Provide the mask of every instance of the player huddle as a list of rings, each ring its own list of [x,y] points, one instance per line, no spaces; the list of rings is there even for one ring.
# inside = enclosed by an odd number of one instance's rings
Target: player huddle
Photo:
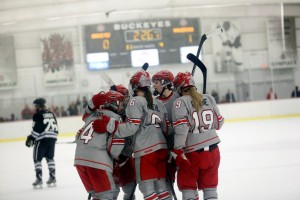
[[[120,186],[124,193],[124,200],[135,199],[134,192],[137,185],[146,200],[168,200],[176,197],[173,187],[177,171],[177,185],[182,194],[182,200],[199,200],[198,189],[203,190],[204,200],[217,199],[218,171],[220,156],[218,145],[220,141],[216,131],[222,127],[224,120],[220,114],[213,96],[199,93],[196,89],[193,77],[190,72],[178,73],[175,78],[169,70],[163,70],[153,74],[152,79],[147,71],[138,71],[130,78],[128,90],[122,85],[118,85],[111,90],[94,95],[86,108],[83,117],[85,124],[77,133],[76,138],[75,166],[87,192],[96,200],[108,200],[117,199]],[[151,93],[151,83],[155,91]]]

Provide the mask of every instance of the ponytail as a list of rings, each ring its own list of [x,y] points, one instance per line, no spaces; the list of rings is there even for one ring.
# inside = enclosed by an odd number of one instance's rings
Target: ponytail
[[[190,97],[191,95],[192,100],[192,104],[196,111],[197,111],[201,110],[199,109],[202,108],[203,104],[203,95],[198,92],[197,91],[195,88],[196,87],[190,87],[188,90]]]
[[[145,97],[147,101],[148,108],[152,110],[154,109],[153,102],[153,97],[151,92],[149,89],[145,91]]]

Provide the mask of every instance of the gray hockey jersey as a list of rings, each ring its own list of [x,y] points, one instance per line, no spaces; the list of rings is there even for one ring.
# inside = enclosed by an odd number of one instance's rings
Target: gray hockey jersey
[[[169,96],[170,97],[164,98],[160,96],[156,98],[162,101],[165,108],[167,112],[166,120],[167,128],[168,128],[166,132],[167,132],[166,136],[167,144],[169,149],[172,149],[174,144],[174,133],[175,133],[173,128],[172,121],[172,112],[173,104],[176,99],[180,97],[178,93],[173,91],[171,95]]]
[[[106,115],[119,121],[121,120],[121,117],[117,114],[109,110],[102,109],[93,113],[85,120],[85,124],[81,130],[77,133],[76,138],[76,145],[77,143],[75,154],[75,160],[74,165],[82,165],[109,171],[112,172],[113,168],[113,159],[119,156],[124,146],[125,140],[123,139],[119,139],[108,133],[104,133],[99,134],[94,131],[92,125],[93,121],[97,119],[101,115]]]
[[[220,142],[219,138],[216,131],[222,127],[224,120],[219,111],[214,98],[210,95],[204,94],[203,97],[203,107],[197,112],[192,105],[192,100],[190,96],[183,96],[175,100],[173,106],[172,117],[173,121],[173,125],[175,132],[174,145],[174,149],[183,148],[186,154]]]
[[[166,124],[165,119],[166,111],[164,107],[162,102],[156,99],[153,100],[154,108],[155,109],[151,110],[147,107],[147,102],[145,98],[140,96],[136,96],[131,98],[128,103],[126,109],[127,122],[125,123],[119,124],[115,135],[120,138],[124,138],[129,136],[134,135],[135,139],[134,144],[134,157],[139,157],[156,151],[160,149],[166,149],[167,147],[165,138],[162,130],[166,131]]]

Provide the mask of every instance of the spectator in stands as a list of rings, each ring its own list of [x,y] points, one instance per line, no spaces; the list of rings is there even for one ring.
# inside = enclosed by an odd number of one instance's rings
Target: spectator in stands
[[[218,102],[221,103],[226,103],[226,101],[225,96],[222,96],[220,101]]]
[[[61,116],[60,115],[58,106],[51,105],[53,106],[51,106],[51,110],[55,115],[57,117]]]
[[[32,117],[33,112],[32,111],[29,107],[28,104],[25,104],[25,106],[21,113],[22,117],[22,119],[31,119]]]
[[[269,91],[266,96],[266,99],[269,100],[277,99],[277,95],[273,90],[273,88],[270,88]]]
[[[16,121],[15,114],[13,113],[11,113],[11,116],[10,121]]]
[[[236,102],[234,94],[229,90],[231,89],[228,89],[228,91],[225,96],[226,100],[227,103]]]
[[[71,102],[71,103],[68,108],[69,115],[71,116],[78,115],[78,111],[77,106],[75,102]]]
[[[292,90],[291,97],[294,98],[300,97],[300,90],[299,92],[298,87],[297,85],[293,91]]]
[[[88,105],[88,101],[86,97],[87,96],[83,96],[82,101],[82,108],[84,108]]]
[[[61,106],[60,111],[61,116],[63,117],[68,116],[67,112],[64,107],[65,106]]]
[[[219,103],[219,95],[217,91],[216,90],[212,90],[211,96],[212,95],[215,99],[216,103]]]

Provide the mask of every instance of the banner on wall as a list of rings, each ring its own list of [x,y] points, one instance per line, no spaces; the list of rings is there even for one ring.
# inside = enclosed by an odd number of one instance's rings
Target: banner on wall
[[[16,88],[17,84],[17,69],[15,57],[14,39],[13,36],[0,36],[0,90],[11,89],[12,89]]]
[[[282,34],[282,27],[280,18],[276,18],[268,19],[267,24],[267,30],[269,61],[270,68],[288,68],[297,66],[297,56],[296,41],[295,18],[291,17],[284,17],[284,34]]]
[[[216,73],[231,73],[243,70],[243,53],[241,39],[240,26],[238,21],[224,21],[220,24],[216,24],[212,25],[211,30],[215,29],[219,26],[223,27],[224,32],[218,36],[212,37],[213,52],[214,62],[214,68]]]
[[[40,37],[42,53],[42,57],[44,76],[44,80],[45,86],[51,86],[66,85],[73,84],[75,75],[73,55],[72,45],[71,40],[71,34],[63,33],[50,33],[48,34],[44,34]]]

